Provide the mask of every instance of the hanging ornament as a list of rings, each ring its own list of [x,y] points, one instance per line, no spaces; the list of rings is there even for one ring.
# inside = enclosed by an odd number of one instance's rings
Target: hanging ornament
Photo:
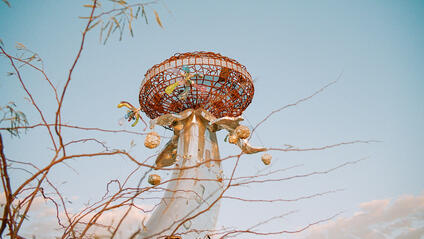
[[[145,139],[144,144],[146,147],[152,149],[157,147],[160,143],[160,137],[155,131],[151,131],[153,132],[148,133]]]
[[[269,165],[271,162],[272,156],[269,154],[263,154],[261,158],[262,161],[265,165]]]
[[[134,120],[134,123],[130,126],[134,127],[139,121],[140,118],[146,126],[148,126],[147,125],[141,117],[139,113],[140,109],[141,108],[136,108],[132,105],[129,103],[125,101],[121,101],[118,105],[118,109],[119,108],[125,107],[129,109],[126,114],[125,117],[128,121],[129,122],[133,120]]]
[[[250,135],[250,130],[247,126],[241,125],[240,125],[235,129],[235,133],[239,138],[244,139],[248,138]]]
[[[160,184],[161,180],[161,177],[160,176],[156,174],[151,174],[153,175],[149,175],[148,179],[148,183],[152,185],[156,185]]]
[[[236,144],[238,142],[238,138],[236,134],[230,134],[228,138],[228,142],[232,144]]]

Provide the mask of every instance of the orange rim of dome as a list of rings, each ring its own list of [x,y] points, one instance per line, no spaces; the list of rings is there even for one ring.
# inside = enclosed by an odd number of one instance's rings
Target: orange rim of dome
[[[193,109],[202,108],[208,111],[218,118],[226,116],[235,117],[241,115],[251,102],[254,94],[254,87],[252,79],[246,68],[235,60],[212,52],[191,52],[187,53],[177,54],[159,64],[155,65],[147,71],[141,85],[139,96],[139,100],[141,109],[149,118],[153,119],[159,116],[170,113],[178,113],[187,109]],[[193,83],[188,86],[184,85],[179,85],[169,94],[164,91],[167,87],[177,82],[181,82],[184,77],[181,75],[184,70],[195,76],[190,78]],[[188,92],[185,98],[178,98],[187,87]]]

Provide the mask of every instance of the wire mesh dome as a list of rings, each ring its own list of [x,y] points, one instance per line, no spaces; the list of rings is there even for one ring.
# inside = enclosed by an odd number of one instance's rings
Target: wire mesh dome
[[[236,117],[240,115],[250,104],[254,94],[254,87],[252,79],[245,66],[232,59],[213,52],[193,52],[187,53],[177,54],[159,64],[155,65],[147,71],[141,85],[139,99],[141,110],[145,112],[149,118],[153,119],[164,114],[173,113],[178,113],[186,109],[192,108],[193,109],[202,108],[208,111],[218,118],[226,116]]]

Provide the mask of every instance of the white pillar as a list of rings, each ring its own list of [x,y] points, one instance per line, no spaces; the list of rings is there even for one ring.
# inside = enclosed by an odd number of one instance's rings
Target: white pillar
[[[140,235],[142,239],[169,236],[180,223],[186,219],[193,216],[202,211],[207,210],[205,212],[194,218],[185,222],[175,233],[185,239],[206,239],[209,231],[214,231],[219,211],[219,201],[209,208],[218,198],[223,191],[222,174],[218,146],[215,132],[211,132],[207,127],[208,123],[196,110],[188,117],[180,122],[185,126],[179,133],[177,159],[176,165],[181,168],[194,166],[200,163],[207,162],[203,164],[189,169],[174,171],[171,178],[173,181],[169,183],[166,191],[162,200],[151,216],[146,225],[145,231]]]

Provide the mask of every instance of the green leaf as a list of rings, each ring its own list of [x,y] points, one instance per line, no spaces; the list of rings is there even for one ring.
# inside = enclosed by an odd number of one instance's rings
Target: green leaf
[[[109,37],[113,27],[113,23],[111,24],[110,25],[107,35],[105,39],[104,43],[105,45]]]
[[[133,30],[132,31],[131,21],[128,21],[128,25],[131,36],[134,37]]]
[[[142,7],[138,6],[135,17],[137,20],[138,16],[139,12],[140,12],[141,8]],[[1,40],[1,39],[0,38],[0,40]]]
[[[119,41],[123,40],[122,39],[123,34],[125,27],[125,22],[124,22],[121,29],[120,30],[120,36]]]
[[[104,26],[103,21],[100,29],[99,41],[101,44],[103,35],[104,28],[103,24]]]
[[[142,8],[142,16],[144,16],[146,24],[148,24],[148,21],[147,16],[143,5]]]
[[[9,125],[10,126],[5,129],[12,135],[10,136],[15,136],[19,137],[20,135],[20,130],[17,128],[21,126],[26,126],[28,125],[28,121],[26,116],[22,111],[18,111],[14,108],[16,108],[16,104],[13,102],[9,102],[8,105],[4,106],[5,107],[0,107],[0,109],[3,113],[3,118],[0,119],[0,123],[9,121]]]

